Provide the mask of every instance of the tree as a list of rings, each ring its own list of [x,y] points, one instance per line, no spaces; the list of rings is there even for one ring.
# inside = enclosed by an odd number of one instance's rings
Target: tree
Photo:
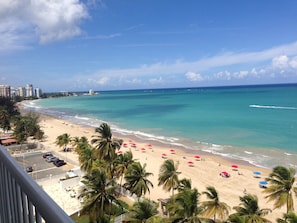
[[[7,110],[3,108],[0,111],[0,128],[1,128],[5,131],[7,131],[11,129],[10,122],[10,116]]]
[[[272,174],[271,172],[269,176],[266,180],[271,184],[262,192],[269,194],[265,197],[268,198],[268,201],[274,201],[274,208],[279,208],[285,205],[286,205],[287,209],[287,213],[294,211],[293,196],[293,192],[294,190],[296,194],[297,189],[294,185],[295,179],[295,169],[291,168],[287,168],[282,166],[278,166],[274,168],[273,169]]]
[[[28,115],[24,116],[15,116],[14,119],[14,129],[13,134],[16,139],[19,143],[24,143],[27,139],[30,136],[34,136],[42,134],[43,137],[43,133],[38,124],[38,115],[37,115],[34,113],[29,113]]]
[[[291,212],[284,214],[283,218],[285,219],[281,219],[279,218],[277,219],[277,223],[297,223],[297,215],[295,213]]]
[[[115,161],[115,175],[116,173],[117,177],[121,177],[120,184],[121,187],[122,185],[122,179],[124,175],[127,171],[129,167],[133,162],[134,164],[133,156],[132,152],[128,151],[123,154],[118,155]]]
[[[158,203],[151,201],[147,199],[143,199],[142,201],[138,201],[134,203],[129,213],[129,216],[126,220],[125,218],[125,222],[129,222],[140,223],[147,222],[147,220],[153,218],[151,217],[155,215],[159,212],[157,211],[158,207]]]
[[[71,138],[69,134],[67,133],[63,133],[65,134],[60,135],[56,138],[56,142],[55,142],[59,147],[63,147],[65,149],[70,142],[71,142]]]
[[[87,137],[83,136],[81,137],[72,137],[70,140],[71,145],[74,147],[75,151],[79,154],[81,149],[83,149],[87,146],[89,146],[89,143]]]
[[[246,223],[270,223],[272,222],[267,219],[263,217],[272,211],[269,209],[260,209],[258,205],[258,199],[256,195],[247,194],[246,196],[240,197],[240,201],[241,201],[240,205],[233,208],[236,210],[236,213],[230,215],[229,217],[229,221],[233,223],[243,222]]]
[[[115,196],[116,192],[115,182],[112,180],[107,180],[105,173],[97,170],[93,170],[90,174],[85,175],[82,183],[85,184],[85,189],[80,193],[79,198],[82,198],[84,200],[83,204],[82,213],[88,213],[91,222],[110,222],[110,216],[113,215],[112,204],[122,205],[118,201]]]
[[[183,178],[183,179],[179,181],[179,183],[178,188],[177,188],[179,192],[181,192],[186,189],[192,189],[191,180],[186,178]]]
[[[107,161],[108,161],[112,160],[116,158],[116,154],[115,150],[120,148],[122,143],[122,139],[113,139],[110,127],[107,123],[102,123],[99,128],[96,128],[95,131],[99,135],[94,135],[92,140],[91,141],[92,144],[95,144],[96,154],[95,154],[99,159],[103,159]]]
[[[200,210],[198,207],[199,198],[200,194],[199,194],[197,189],[195,188],[193,189],[185,189],[175,195],[171,197],[170,201],[167,203],[166,207],[170,217],[172,223],[173,222],[188,222],[192,223],[197,222],[201,222],[200,218],[198,216]]]
[[[94,165],[95,160],[93,154],[93,148],[89,145],[88,144],[83,147],[80,147],[79,157],[79,162],[81,166],[80,165],[81,170],[85,171],[87,173],[91,173],[92,170]]]
[[[169,160],[165,160],[163,164],[161,166],[159,171],[158,182],[158,186],[163,185],[163,189],[167,191],[173,190],[172,191],[172,196],[174,193],[174,189],[175,189],[178,187],[179,183],[178,175],[182,172],[177,172],[178,167],[178,163],[175,165],[174,161],[171,159],[167,159]]]
[[[213,218],[214,222],[216,222],[217,218],[217,217],[221,220],[225,220],[228,216],[230,207],[224,202],[220,202],[218,194],[216,190],[213,186],[208,186],[206,189],[208,190],[201,193],[207,196],[206,197],[210,200],[206,201],[203,201],[202,204],[202,210],[203,208],[202,215],[203,215],[208,218]]]
[[[152,175],[152,173],[146,172],[145,167],[146,169],[146,165],[145,163],[142,167],[139,162],[135,162],[129,166],[126,173],[124,178],[125,178],[126,183],[123,185],[125,189],[129,190],[132,194],[134,194],[139,198],[143,195],[150,191],[149,187],[153,187],[153,186],[152,182],[148,180],[148,177]]]

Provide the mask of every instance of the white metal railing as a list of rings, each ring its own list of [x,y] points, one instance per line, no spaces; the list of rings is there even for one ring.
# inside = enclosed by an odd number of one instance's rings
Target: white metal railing
[[[4,147],[0,146],[0,219],[0,223],[39,223],[43,222],[52,223],[73,223],[73,220],[59,207],[37,183],[32,179],[5,149]]]

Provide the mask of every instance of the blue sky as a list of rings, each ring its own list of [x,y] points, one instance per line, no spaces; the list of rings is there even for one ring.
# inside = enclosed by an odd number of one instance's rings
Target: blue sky
[[[0,84],[8,84],[14,87],[23,86],[30,83],[46,92],[66,90],[71,91],[134,89],[213,86],[230,85],[287,83],[297,83],[297,0],[251,0],[247,1],[229,0],[83,0],[0,0]]]

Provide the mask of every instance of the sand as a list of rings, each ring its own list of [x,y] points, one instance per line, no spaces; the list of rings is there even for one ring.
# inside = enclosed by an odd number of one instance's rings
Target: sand
[[[267,199],[264,198],[265,194],[262,193],[263,189],[259,187],[259,181],[265,180],[271,170],[250,165],[246,162],[238,160],[233,160],[200,151],[194,154],[193,153],[185,152],[182,148],[174,147],[154,141],[147,141],[133,137],[129,137],[114,135],[118,138],[122,138],[128,146],[120,149],[124,152],[129,150],[133,152],[133,157],[143,164],[147,164],[146,170],[154,175],[148,179],[155,185],[146,197],[156,201],[160,198],[166,199],[170,197],[171,193],[163,190],[161,186],[158,186],[158,176],[160,165],[166,160],[162,156],[163,153],[167,154],[167,159],[171,159],[179,163],[180,179],[185,178],[191,179],[193,187],[196,187],[200,193],[206,190],[206,186],[214,186],[218,192],[220,200],[227,203],[231,207],[231,212],[235,212],[232,207],[239,205],[239,196],[243,196],[245,192],[257,195],[259,200],[259,207],[273,209],[273,202],[267,203]],[[43,143],[45,150],[54,151],[65,157],[65,154],[55,143],[57,136],[67,133],[72,137],[78,137],[85,136],[90,139],[95,133],[94,128],[77,125],[73,123],[42,114],[40,117],[40,125],[46,137]],[[277,218],[282,216],[287,210],[284,206],[282,209],[277,209],[265,217],[273,221]],[[73,152],[67,152],[67,161],[73,166],[78,165],[78,156]],[[223,178],[218,174],[223,171],[226,171],[232,175],[228,178]],[[253,171],[261,171],[261,178],[254,178]],[[239,166],[237,170],[232,170],[233,163]],[[201,159],[197,161],[193,156],[200,155]],[[200,197],[201,202],[207,198],[204,195]],[[189,161],[193,162],[193,166],[188,165]],[[63,203],[64,209],[67,204],[66,201]],[[136,143],[136,147],[132,147],[132,143]],[[65,199],[69,201],[69,196]],[[174,153],[170,152],[173,148]],[[52,188],[54,185],[48,185]],[[46,189],[47,185],[43,185]],[[50,195],[54,196],[52,192]],[[152,146],[148,146],[150,143]]]

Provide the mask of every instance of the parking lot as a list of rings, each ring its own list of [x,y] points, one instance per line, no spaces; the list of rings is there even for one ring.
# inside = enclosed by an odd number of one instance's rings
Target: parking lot
[[[31,167],[33,168],[33,172],[29,172],[28,174],[32,176],[35,181],[40,180],[46,178],[50,178],[58,175],[62,175],[72,168],[74,166],[68,163],[65,165],[60,167],[56,167],[53,163],[50,163],[46,162],[44,158],[42,157],[43,153],[41,152],[32,152],[34,153],[29,153],[20,155],[16,157],[15,158],[20,165],[20,167],[21,165],[25,171],[27,167]]]

